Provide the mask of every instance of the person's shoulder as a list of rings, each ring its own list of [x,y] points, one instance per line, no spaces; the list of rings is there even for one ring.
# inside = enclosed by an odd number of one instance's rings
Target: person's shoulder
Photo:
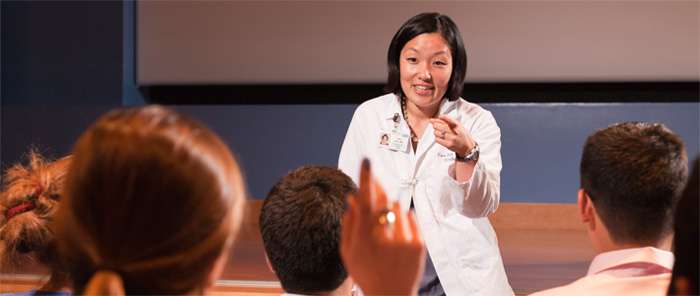
[[[383,113],[391,104],[396,99],[396,95],[392,93],[388,93],[368,100],[360,104],[357,108],[355,112],[357,114],[364,114]]]
[[[566,295],[567,291],[567,286],[562,286],[558,287],[552,288],[545,290],[540,291],[530,294],[528,295],[530,296],[549,296],[562,295]]]
[[[540,291],[533,293],[528,296],[562,296],[566,295],[569,296],[582,295],[586,295],[584,290],[581,289],[582,283],[582,282],[586,281],[586,276],[571,283],[564,285]]]
[[[493,124],[496,122],[495,118],[491,112],[482,106],[478,104],[470,102],[462,98],[460,98],[454,102],[456,108],[459,114],[466,115],[468,116],[462,116],[463,120]]]
[[[482,106],[478,104],[471,102],[468,101],[460,97],[460,98],[455,101],[456,108],[462,112],[474,115],[491,114],[491,112]]]
[[[545,296],[564,295],[568,296],[585,295],[637,295],[641,296],[646,295],[665,295],[666,290],[671,278],[671,273],[663,273],[663,274],[643,276],[626,277],[622,277],[606,274],[598,274],[585,276],[567,285],[553,288],[531,294],[531,296]]]

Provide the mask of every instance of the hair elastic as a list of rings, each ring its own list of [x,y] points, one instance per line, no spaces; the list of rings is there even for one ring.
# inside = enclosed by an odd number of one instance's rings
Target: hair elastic
[[[31,199],[23,202],[10,208],[6,211],[5,215],[8,220],[17,215],[25,212],[33,210],[36,206],[33,199]]]

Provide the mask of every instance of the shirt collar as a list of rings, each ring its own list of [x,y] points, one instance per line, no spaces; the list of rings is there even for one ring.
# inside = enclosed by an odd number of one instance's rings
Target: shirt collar
[[[592,261],[588,271],[587,275],[592,275],[613,267],[625,264],[637,262],[644,262],[656,264],[668,269],[672,271],[674,260],[674,256],[671,252],[651,247],[643,247],[641,248],[634,248],[611,251],[599,254]]]

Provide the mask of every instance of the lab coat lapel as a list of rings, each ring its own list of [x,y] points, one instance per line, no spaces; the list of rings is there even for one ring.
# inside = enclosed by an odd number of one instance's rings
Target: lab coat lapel
[[[418,143],[417,150],[415,154],[415,159],[414,176],[418,177],[418,171],[421,166],[421,164],[426,156],[431,147],[435,145],[440,145],[435,143],[434,131],[432,125],[429,124],[426,128],[421,138]]]
[[[409,143],[406,150],[402,151],[391,151],[395,172],[398,176],[399,185],[398,192],[398,196],[394,197],[399,200],[402,209],[409,210],[412,192],[412,185],[409,184],[414,177],[414,170],[415,158],[411,150],[410,143]],[[411,134],[407,124],[403,118],[399,97],[394,96],[394,99],[389,102],[385,107],[385,111],[383,115],[386,124],[385,127],[387,131],[389,131],[394,128],[393,120],[394,114],[398,114],[400,117],[400,123],[398,128],[404,133]]]
[[[436,145],[441,145],[437,143],[436,144],[435,139],[434,130],[431,123],[426,128],[418,144],[417,149],[415,156],[414,176],[418,178],[420,166],[425,160],[425,158],[429,156],[428,152],[432,150],[431,148]],[[458,115],[455,107],[456,102],[445,99],[441,103],[438,114],[445,114],[454,119],[458,120],[457,115]]]

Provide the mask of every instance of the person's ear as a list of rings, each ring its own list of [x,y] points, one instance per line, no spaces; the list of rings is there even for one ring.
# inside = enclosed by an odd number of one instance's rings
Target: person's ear
[[[273,274],[276,274],[274,269],[273,269],[270,261],[266,252],[265,253],[265,261],[268,268]]]
[[[588,228],[592,230],[595,229],[595,209],[591,200],[588,194],[582,189],[578,189],[578,208],[580,217],[582,223],[586,224]]]

